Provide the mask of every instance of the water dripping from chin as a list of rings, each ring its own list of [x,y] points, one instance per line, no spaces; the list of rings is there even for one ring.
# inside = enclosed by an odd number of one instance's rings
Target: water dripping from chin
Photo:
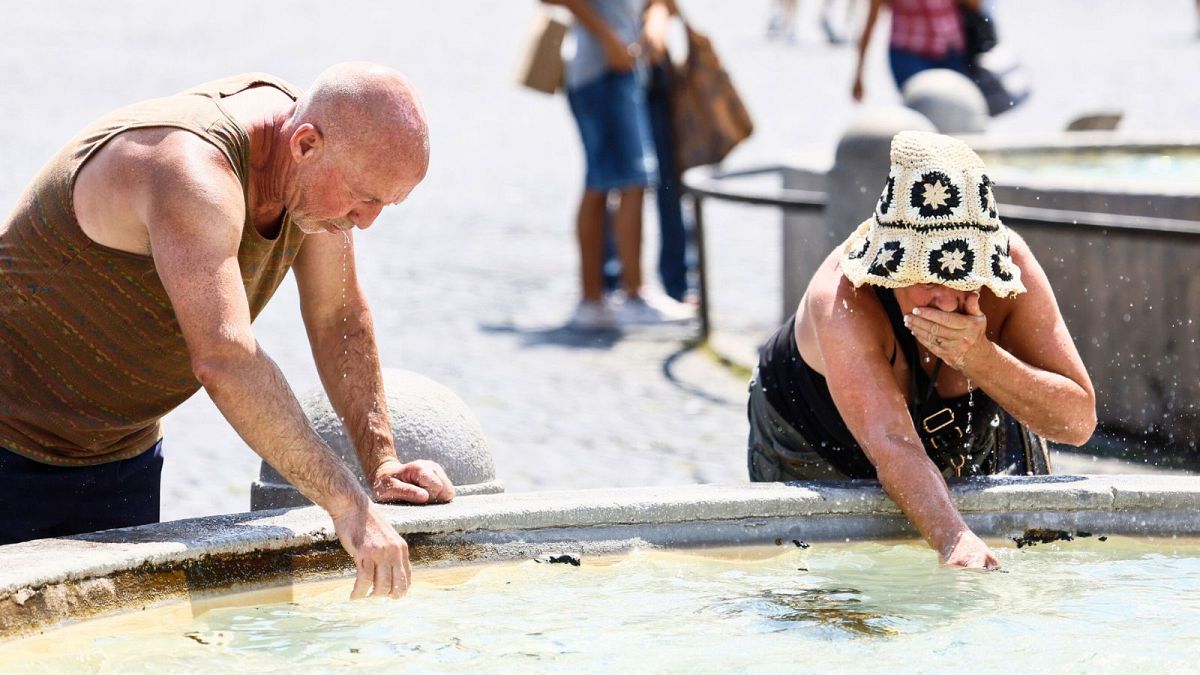
[[[324,233],[326,231],[321,222],[319,221],[306,220],[293,217],[294,221],[297,227],[304,233],[308,235]]]

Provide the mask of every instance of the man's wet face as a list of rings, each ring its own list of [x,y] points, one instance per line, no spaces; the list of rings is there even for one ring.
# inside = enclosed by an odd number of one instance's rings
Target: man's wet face
[[[390,155],[381,156],[377,148],[365,150],[327,145],[322,155],[302,164],[297,173],[295,203],[289,209],[301,230],[309,234],[328,232],[337,234],[354,228],[365,229],[373,224],[385,206],[402,202],[424,177],[425,165],[415,166]]]
[[[356,193],[354,188],[349,184],[340,167],[328,165],[324,167],[313,167],[314,171],[309,175],[300,177],[296,203],[291,210],[292,216],[300,229],[307,234],[338,233],[357,227],[370,227],[382,206],[369,203]]]

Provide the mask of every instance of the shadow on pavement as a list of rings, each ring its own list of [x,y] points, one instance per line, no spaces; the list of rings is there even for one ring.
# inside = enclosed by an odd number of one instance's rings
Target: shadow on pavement
[[[724,405],[729,405],[737,403],[724,396],[713,394],[685,380],[680,367],[682,358],[691,355],[701,358],[705,358],[699,349],[702,344],[694,341],[687,341],[677,350],[664,359],[661,369],[664,378],[675,387],[691,395],[715,404]]]
[[[565,326],[547,328],[529,329],[510,324],[480,324],[480,330],[489,334],[510,334],[518,337],[523,347],[557,346],[584,349],[612,349],[623,336],[621,332],[616,330],[594,331],[578,331]]]

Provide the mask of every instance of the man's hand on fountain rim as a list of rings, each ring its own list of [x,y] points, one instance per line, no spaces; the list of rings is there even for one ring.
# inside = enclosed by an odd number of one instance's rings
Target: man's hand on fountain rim
[[[431,504],[451,501],[455,495],[454,487],[441,466],[435,462],[428,460],[416,460],[405,464],[396,459],[386,459],[375,470],[372,479],[372,486],[376,501],[382,502],[403,502],[417,504]]]

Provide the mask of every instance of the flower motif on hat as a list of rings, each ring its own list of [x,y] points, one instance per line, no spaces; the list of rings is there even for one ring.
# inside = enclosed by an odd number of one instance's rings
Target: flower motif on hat
[[[881,246],[868,272],[870,274],[882,277],[889,277],[898,270],[905,254],[905,250],[898,241],[888,241]]]
[[[946,216],[950,214],[952,209],[958,207],[961,203],[959,190],[944,173],[937,171],[931,171],[923,174],[919,180],[914,183],[911,191],[910,200],[911,205],[918,210],[919,215],[924,218]]]
[[[997,218],[998,214],[997,212],[995,199],[991,187],[993,184],[990,178],[986,175],[982,175],[978,188],[979,192],[981,212],[986,214],[990,218]]]
[[[880,215],[886,215],[892,204],[894,196],[895,177],[889,176],[878,203],[878,211]]]
[[[863,258],[866,254],[869,248],[871,243],[869,238],[864,238],[862,246],[848,254],[849,259],[856,260]]]
[[[947,281],[959,280],[967,277],[973,272],[974,255],[965,239],[952,239],[945,242],[938,248],[932,251],[929,256],[929,271],[938,278]]]
[[[999,245],[993,245],[994,250],[991,257],[991,270],[993,275],[1003,281],[1008,282],[1012,281],[1014,275],[1011,270],[1012,264],[1010,253],[1010,243],[1006,240],[1003,248]]]

